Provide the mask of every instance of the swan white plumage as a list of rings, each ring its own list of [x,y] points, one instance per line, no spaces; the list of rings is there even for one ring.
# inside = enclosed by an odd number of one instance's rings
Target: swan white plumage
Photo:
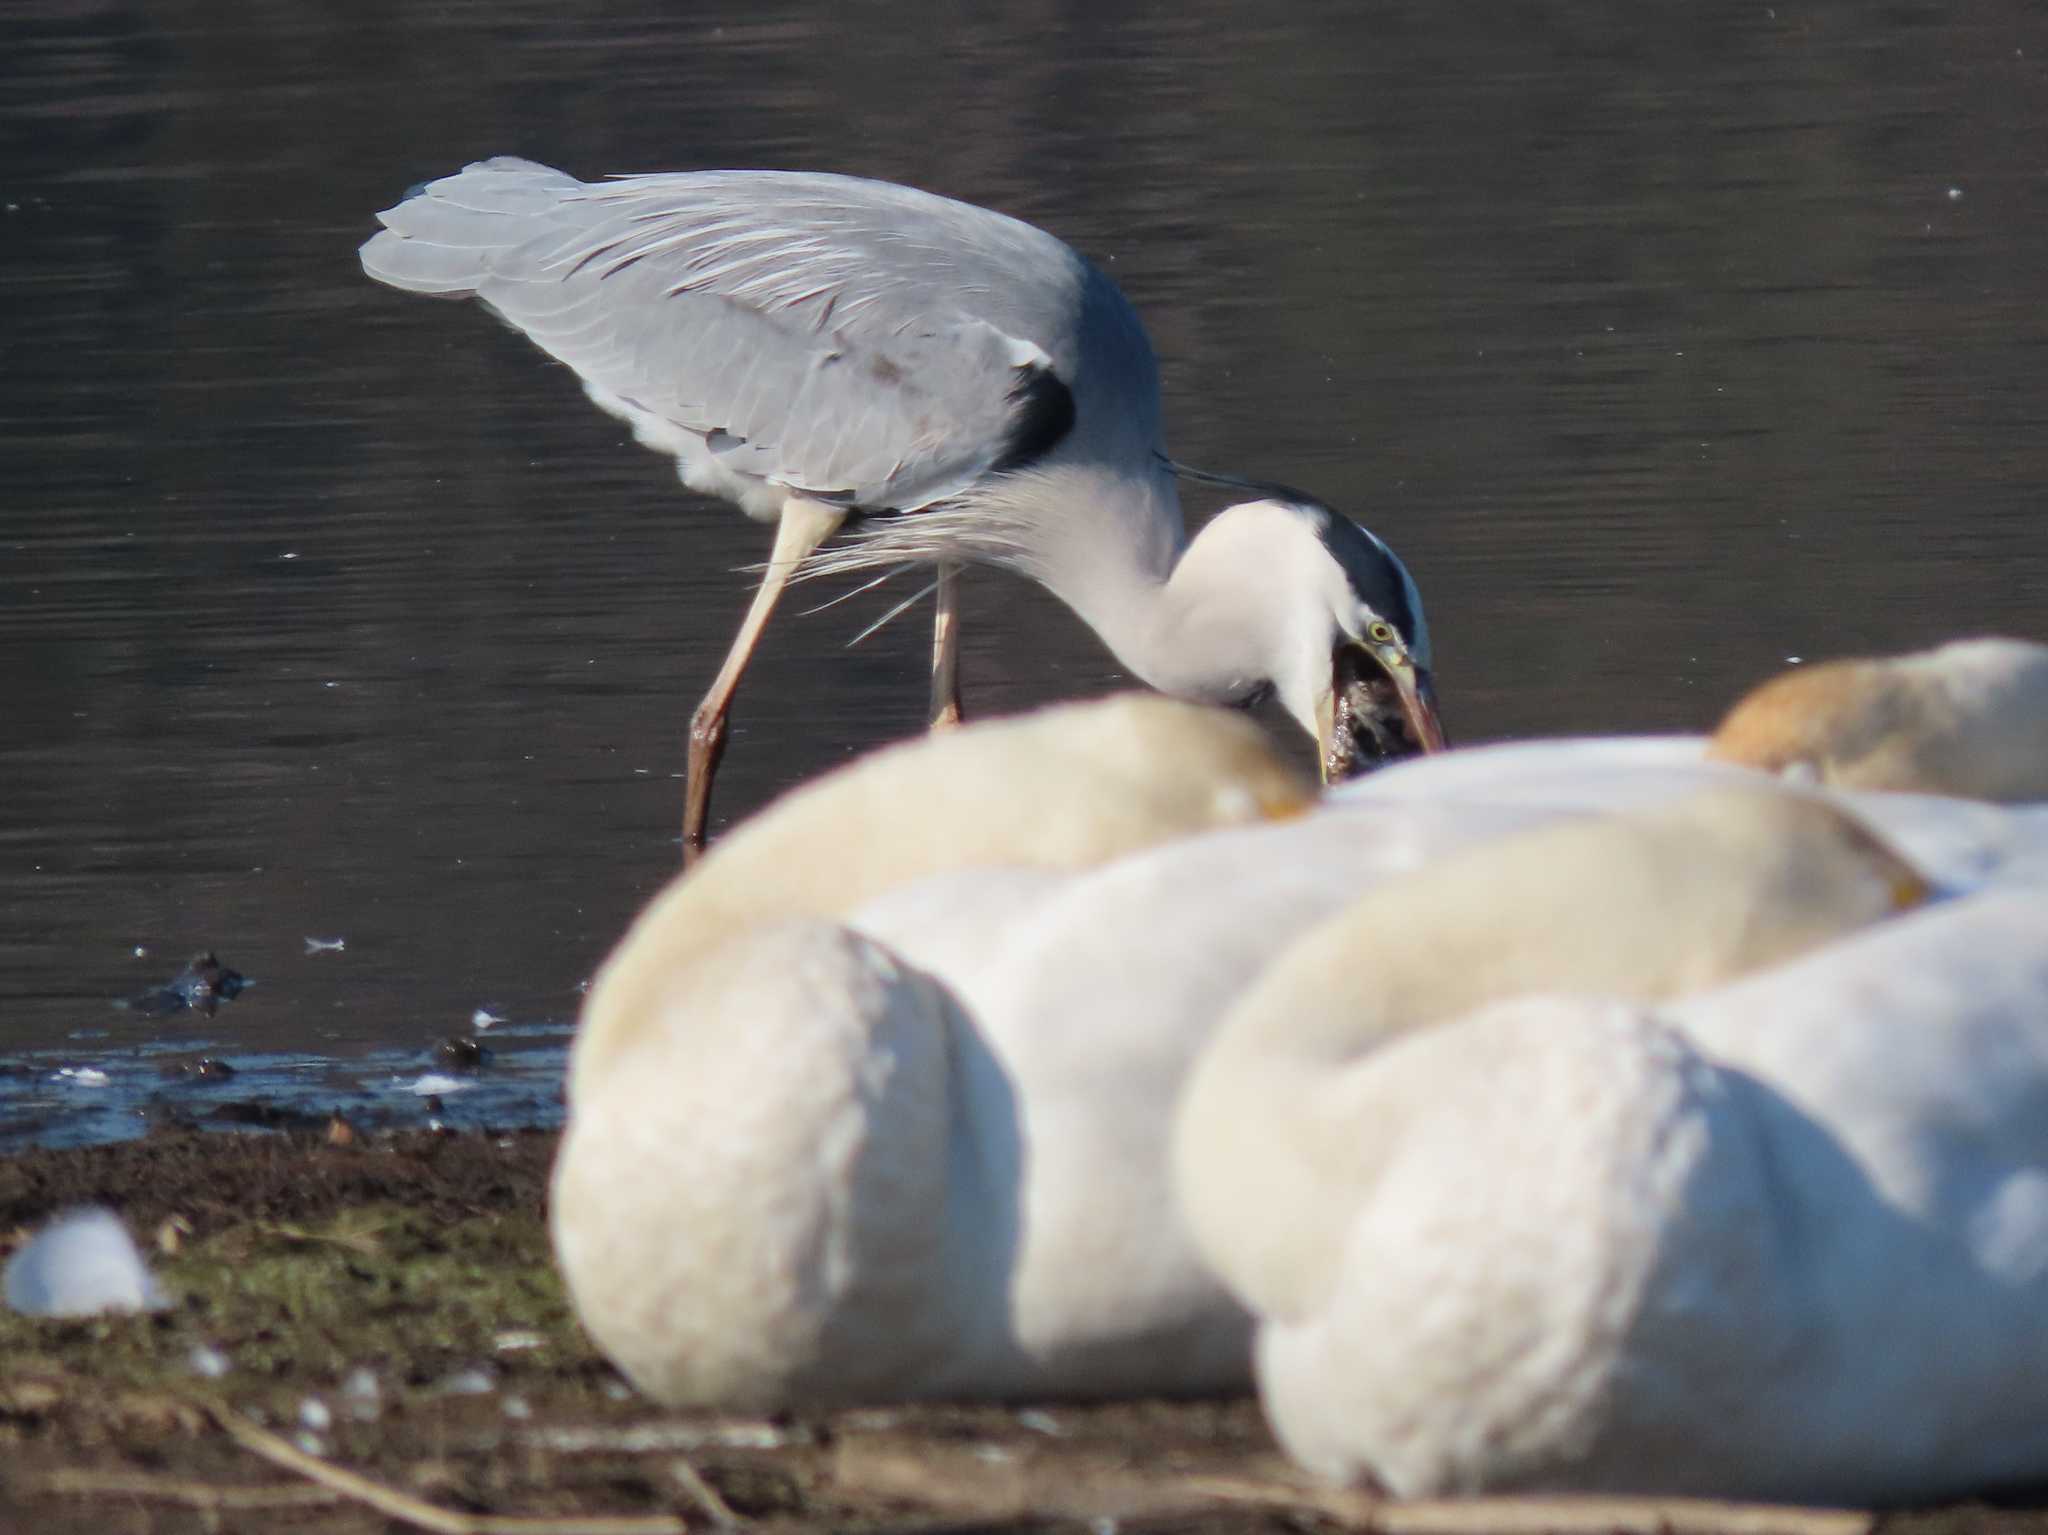
[[[1166,1187],[1157,1149],[1165,1143],[1165,1090],[1179,1080],[1226,1008],[1272,959],[1356,895],[1474,845],[1626,803],[1658,804],[1700,787],[1758,787],[1756,771],[1703,760],[1703,738],[1615,738],[1448,753],[1392,769],[1328,795],[1314,817],[1217,831],[1140,852],[1072,880],[975,870],[899,888],[850,914],[848,922],[949,987],[1000,1064],[1018,1081],[1059,1084],[1071,1075],[1150,1085],[1143,1095],[1123,1089],[1113,1113],[1101,1112],[1108,1095],[1027,1093],[1020,1104],[1038,1175],[1020,1187],[1057,1208],[1019,1213],[1026,1228],[1106,1232],[1145,1228]],[[1074,1338],[1086,1332],[1080,1313],[1146,1347],[1142,1333],[1122,1326],[1115,1286],[1129,1315],[1209,1315],[1215,1286],[1187,1265],[1181,1232],[1164,1228],[1155,1235],[1150,1277],[1134,1264],[1101,1271],[1094,1290],[1071,1267],[1027,1266],[1012,1280],[1013,1321],[1021,1336]],[[2048,866],[2048,815],[1927,796],[1833,795],[1807,791],[1860,810],[1930,857],[1947,888],[1964,888],[2019,867],[2018,852],[2028,846]]]
[[[1649,1002],[1682,994],[1817,946],[1924,897],[1921,876],[1852,818],[1823,801],[1762,786],[1716,791],[1628,815],[1575,819],[1486,843],[1363,896],[1298,940],[1241,998],[1208,1046],[1185,1091],[1174,1141],[1177,1185],[1205,1256],[1260,1315],[1293,1314],[1326,1296],[1353,1170],[1372,1155],[1361,1147],[1399,1134],[1397,1116],[1355,1121],[1345,1100],[1352,1067],[1369,1072],[1373,1051],[1398,1034],[1446,1022],[1487,1002],[1536,990],[1579,990]]]
[[[2048,646],[2013,639],[1989,638],[1956,642],[1908,655],[1829,662],[1784,672],[1739,699],[1712,735],[1610,736],[1531,741],[1480,747],[1405,762],[1334,789],[1332,805],[1428,798],[1618,808],[1661,794],[1660,775],[1673,790],[1741,782],[1746,769],[1839,791],[1875,791],[2017,803],[2048,801]]]
[[[1341,1279],[1318,1310],[1267,1322],[1259,1342],[1262,1393],[1277,1430],[1297,1458],[1329,1475],[1414,1493],[1490,1489],[1635,1491],[1866,1505],[1948,1497],[2048,1475],[2048,1042],[2048,898],[2015,888],[1930,906],[1768,971],[1654,1010],[1600,998],[1517,998],[1394,1042],[1363,1067],[1356,1112],[1396,1103],[1402,1131],[1359,1188],[1344,1229]]]
[[[838,916],[871,897],[930,875],[990,864],[1073,871],[1197,830],[1301,812],[1311,803],[1309,786],[1249,721],[1193,706],[1164,707],[1131,695],[1071,709],[1052,709],[875,752],[783,796],[706,856],[693,876],[672,880],[643,910],[592,985],[571,1057],[568,1093],[573,1108],[588,1078],[607,1069],[623,1044],[662,1016],[653,995],[701,953],[761,920],[796,915]]]
[[[553,1202],[558,1254],[592,1334],[650,1393],[719,1405],[1214,1388],[1242,1378],[1244,1316],[1192,1255],[1165,1199],[1161,1152],[1175,1087],[1225,1005],[1305,928],[1388,874],[1421,868],[1454,847],[1631,799],[1654,802],[1699,782],[1758,782],[1753,771],[1704,762],[1699,740],[1503,748],[1394,771],[1311,819],[1229,831],[1232,823],[1300,806],[1301,785],[1225,730],[1229,751],[1182,760],[1165,714],[1110,724],[1114,707],[1018,737],[1004,724],[887,752],[787,799],[734,836],[644,913],[594,988],[572,1064],[571,1116]],[[1939,843],[1962,884],[2010,862],[2012,812],[1938,800]]]
[[[580,1316],[599,1345],[643,1389],[666,1402],[761,1407],[798,1403],[1213,1389],[1247,1377],[1246,1321],[1175,1237],[1160,1170],[1167,1117],[1188,1047],[1110,1019],[1060,1050],[1032,1046],[1023,1010],[985,1022],[944,983],[881,941],[893,903],[932,960],[970,977],[993,961],[992,938],[1048,901],[1077,869],[1172,837],[1301,810],[1309,790],[1245,720],[1155,699],[1132,698],[973,727],[893,748],[796,792],[734,832],[645,911],[593,984],[571,1064],[570,1118],[555,1172],[550,1214],[558,1259]],[[1121,1133],[1137,1141],[1150,1206],[1123,1198],[1109,1142]],[[1110,1206],[1130,1215],[1120,1230],[1103,1225]]]
[[[1712,756],[1773,771],[1793,771],[1835,788],[1930,792],[2003,802],[2048,800],[2048,646],[2007,638],[1981,638],[1902,656],[1832,662],[1785,673],[1743,698],[1715,730]]]
[[[1200,770],[1183,747],[1159,784],[1136,769],[1168,760],[1163,740],[1106,772],[1085,740],[1093,715],[1056,710],[1023,730],[991,725],[894,749],[796,794],[735,832],[650,907],[594,986],[572,1068],[572,1114],[555,1186],[557,1252],[592,1336],[650,1393],[669,1401],[726,1405],[1224,1389],[1249,1385],[1249,1318],[1200,1262],[1174,1215],[1164,1156],[1173,1105],[1188,1067],[1231,998],[1306,928],[1378,881],[1522,824],[1521,813],[1298,815],[1300,785],[1231,754]],[[1237,742],[1240,726],[1174,715]]]
[[[2048,878],[2048,804],[1996,804],[1946,793],[1834,789],[1797,774],[1785,781],[1708,755],[1712,739],[1704,736],[1614,736],[1538,740],[1476,746],[1398,765],[1325,794],[1322,817],[1368,813],[1394,821],[1413,815],[1450,823],[1473,816],[1497,831],[1578,816],[1648,808],[1703,790],[1780,782],[1848,810],[1869,825],[1942,888],[1955,891]]]
[[[1249,1319],[1202,1263],[1173,1213],[1165,1153],[1174,1104],[1189,1067],[1233,998],[1303,932],[1371,886],[1520,823],[1479,814],[1445,818],[1405,809],[1397,816],[1313,816],[1214,831],[1147,849],[1075,877],[983,869],[938,877],[891,892],[850,912],[847,924],[945,985],[971,1030],[977,1060],[1009,1090],[985,1092],[975,1117],[1015,1125],[1006,1142],[1022,1160],[982,1186],[976,1213],[1016,1261],[986,1282],[1006,1286],[1005,1332],[1031,1365],[982,1360],[958,1378],[975,1394],[1113,1389],[1110,1382],[1216,1390],[1249,1385]]]
[[[1606,812],[1656,804],[1695,790],[1751,782],[1760,771],[1806,787],[1855,812],[1945,888],[1956,889],[2048,877],[2048,804],[2048,770],[2048,646],[2008,639],[1981,638],[1904,656],[1831,662],[1786,672],[1740,700],[1712,736],[1618,736],[1520,742],[1478,747],[1404,763],[1329,794],[1331,811],[1426,804],[1439,816],[1481,811],[1501,819],[1518,810],[1530,825],[1571,812]]]
[[[1613,1338],[1630,1319],[1631,1263],[1652,1232],[1637,1229],[1672,1177],[1666,1124],[1687,1104],[1663,1043],[1631,1058],[1615,1032],[1567,1028],[1586,1011],[1551,1002],[1484,1023],[1465,1016],[1526,993],[1563,991],[1651,1004],[1818,949],[1915,901],[1925,890],[1912,868],[1846,814],[1823,800],[1757,783],[1620,815],[1552,824],[1460,854],[1358,899],[1289,949],[1240,998],[1191,1073],[1171,1142],[1175,1189],[1200,1251],[1259,1319],[1260,1392],[1285,1447],[1313,1469],[1344,1478],[1370,1474],[1400,1494],[1517,1485],[1583,1485],[1557,1469],[1584,1452],[1587,1417],[1613,1392]],[[1528,1064],[1510,1083],[1494,1066],[1510,1056]]]

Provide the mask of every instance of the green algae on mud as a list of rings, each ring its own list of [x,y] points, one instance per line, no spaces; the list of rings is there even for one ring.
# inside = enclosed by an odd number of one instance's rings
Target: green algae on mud
[[[0,1231],[9,1250],[58,1209],[89,1202],[114,1207],[136,1235],[173,1303],[158,1313],[73,1320],[27,1318],[0,1309],[0,1449],[12,1472],[0,1494],[0,1526],[22,1487],[57,1469],[209,1466],[239,1481],[255,1469],[208,1424],[197,1402],[214,1398],[260,1421],[305,1434],[342,1460],[379,1465],[456,1434],[485,1439],[543,1411],[556,1420],[606,1421],[631,1399],[582,1337],[548,1256],[543,1194],[553,1135],[405,1136],[347,1148],[281,1137],[178,1134],[78,1150],[25,1153],[0,1162]],[[50,1499],[35,1498],[33,1528],[62,1528]],[[104,1513],[77,1504],[81,1527],[103,1528]]]
[[[427,1388],[449,1372],[493,1358],[497,1339],[516,1331],[526,1348],[549,1357],[588,1357],[549,1257],[540,1192],[551,1137],[407,1137],[377,1147],[329,1147],[266,1137],[168,1136],[83,1151],[31,1154],[0,1163],[0,1226],[10,1250],[32,1225],[73,1204],[105,1203],[126,1218],[174,1302],[167,1311],[141,1316],[53,1322],[0,1311],[0,1378],[38,1369],[83,1373],[119,1386],[160,1386],[193,1381],[195,1351],[210,1350],[228,1363],[229,1375],[282,1381],[296,1387],[367,1364],[393,1389]]]
[[[495,1339],[517,1332],[523,1347],[586,1353],[546,1254],[545,1230],[536,1216],[478,1216],[445,1224],[397,1205],[365,1205],[307,1223],[243,1222],[207,1235],[183,1236],[180,1222],[157,1233],[176,1253],[154,1253],[153,1266],[175,1301],[165,1314],[60,1323],[0,1314],[0,1354],[11,1373],[33,1363],[90,1372],[103,1382],[154,1386],[193,1380],[195,1352],[206,1349],[259,1378],[340,1377],[358,1366],[377,1368],[399,1387],[421,1388],[494,1353]]]

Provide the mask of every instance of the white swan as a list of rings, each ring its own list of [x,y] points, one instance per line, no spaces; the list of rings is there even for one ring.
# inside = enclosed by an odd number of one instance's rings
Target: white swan
[[[1484,746],[1412,761],[1344,786],[1326,797],[1330,811],[1426,804],[1441,817],[1479,808],[1498,818],[1517,810],[1530,825],[1569,812],[1603,812],[1656,804],[1698,789],[1753,781],[1758,771],[1784,777],[1853,810],[1945,888],[2048,877],[2048,805],[2020,802],[2048,800],[2048,647],[2009,639],[1963,641],[1902,657],[1826,663],[1785,673],[1739,701],[1713,736],[1575,737]]]
[[[756,1407],[845,1401],[1211,1389],[1247,1378],[1246,1322],[1176,1236],[1161,1173],[1167,1117],[1188,1054],[1171,1024],[1126,1030],[1097,1006],[1095,1027],[1019,1007],[983,1021],[945,985],[851,922],[894,937],[889,910],[912,916],[902,944],[968,978],[994,963],[1001,935],[1066,887],[1062,872],[1184,834],[1301,810],[1308,790],[1243,719],[1136,697],[979,726],[890,749],[793,794],[731,834],[645,911],[593,984],[571,1064],[570,1117],[555,1172],[550,1213],[558,1260],[587,1330],[640,1387],[666,1402]],[[1120,1184],[1127,1174],[1152,1194],[1134,1202]],[[1030,1037],[1038,1017],[1062,1042]]]
[[[959,1007],[975,1060],[973,1119],[1011,1126],[1000,1171],[981,1185],[975,1213],[992,1248],[1015,1257],[982,1281],[1007,1293],[1001,1316],[1012,1358],[958,1358],[948,1390],[969,1395],[1240,1388],[1249,1384],[1249,1319],[1203,1264],[1173,1213],[1165,1156],[1174,1104],[1188,1069],[1232,1000],[1303,932],[1374,884],[1517,822],[1405,811],[1397,817],[1308,817],[1212,832],[1140,852],[1076,877],[984,869],[923,881],[855,909],[847,924],[942,983]]]
[[[1153,743],[1106,770],[1087,741],[1119,705],[901,746],[794,795],[730,835],[647,911],[594,986],[572,1068],[572,1109],[553,1204],[558,1254],[589,1331],[638,1384],[663,1400],[727,1405],[1230,1389],[1250,1384],[1249,1318],[1201,1263],[1174,1216],[1164,1156],[1172,1109],[1188,1067],[1230,1000],[1305,929],[1377,881],[1522,824],[1518,813],[1300,815],[1300,785],[1239,751],[1241,725],[1181,712],[1174,728],[1220,732],[1230,754]]]
[[[1051,709],[878,751],[788,793],[710,851],[690,877],[674,879],[640,914],[591,987],[570,1064],[571,1108],[591,1075],[606,1071],[637,1031],[658,1025],[658,997],[696,956],[765,919],[803,914],[833,917],[889,889],[949,870],[996,864],[1064,871],[1090,867],[1132,850],[1214,827],[1301,812],[1312,803],[1310,787],[1250,722],[1220,712],[1127,696],[1069,709]]]
[[[1404,763],[1324,795],[1322,817],[1367,813],[1391,820],[1414,814],[1454,824],[1464,817],[1481,817],[1496,832],[1517,822],[1529,827],[1573,816],[1649,808],[1705,789],[1785,782],[1708,755],[1711,738],[1680,736],[1559,738],[1478,746]],[[1794,774],[1787,786],[1823,798],[1858,816],[1941,887],[1953,891],[2048,878],[2048,804],[1998,804],[1943,793],[1833,789]]]
[[[1020,1186],[1051,1208],[1021,1212],[1025,1228],[1104,1233],[1146,1228],[1165,1181],[1152,1150],[1164,1140],[1164,1097],[1228,1005],[1274,956],[1341,904],[1389,876],[1417,870],[1458,849],[1542,823],[1631,803],[1657,804],[1702,786],[1757,786],[1756,771],[1706,759],[1704,738],[1619,738],[1452,753],[1405,765],[1328,796],[1313,820],[1210,834],[1140,854],[1070,883],[1038,882],[1025,896],[993,887],[984,873],[907,888],[853,914],[851,923],[949,985],[1005,1071],[1034,1085],[1081,1073],[1152,1085],[1104,1114],[1101,1097],[1028,1094],[1020,1107],[1038,1175]],[[1879,823],[1953,890],[2048,867],[2048,815],[1929,795],[1826,795]],[[1073,1339],[1088,1334],[1079,1313],[1145,1347],[1106,1286],[1122,1286],[1127,1314],[1206,1316],[1214,1287],[1188,1267],[1179,1231],[1158,1233],[1152,1274],[1128,1264],[1101,1273],[1102,1289],[1081,1282],[1071,1269],[1020,1268],[1012,1286],[1013,1320],[1020,1337]],[[1977,666],[1979,647],[1950,647],[1942,665]],[[992,898],[1015,903],[1001,915],[986,909]]]
[[[2014,889],[1938,905],[1655,1013],[1610,1000],[1517,999],[1394,1043],[1362,1068],[1353,1107],[1399,1106],[1400,1131],[1358,1187],[1330,1300],[1310,1313],[1269,1323],[1260,1339],[1261,1386],[1275,1427],[1296,1457],[1333,1477],[1377,1480],[1400,1492],[1568,1488],[1865,1504],[1938,1499],[2048,1475],[2048,980],[2048,898]]]
[[[1835,788],[1929,792],[2003,802],[2048,800],[2048,646],[2001,637],[1960,641],[1906,656],[1833,662],[1785,673],[1739,701],[1715,732],[1712,756],[1773,771],[1797,771]]]
[[[1582,782],[1548,795],[1427,794],[1346,796],[1312,819],[1171,839],[1300,807],[1302,786],[1233,726],[1199,727],[1153,700],[988,727],[886,752],[790,797],[734,835],[644,913],[594,987],[571,1068],[571,1113],[552,1204],[558,1254],[592,1336],[649,1392],[670,1401],[762,1406],[811,1401],[1209,1389],[1243,1379],[1245,1321],[1173,1222],[1161,1156],[1175,1088],[1222,1010],[1297,933],[1388,873],[1422,868],[1448,849],[1609,802]],[[1704,763],[1695,742],[1657,745],[1677,779],[1756,782],[1750,771]],[[2004,855],[2003,820],[1951,860],[1970,873]]]
[[[1397,1492],[1574,1482],[1555,1473],[1561,1449],[1582,1450],[1583,1392],[1609,1391],[1597,1344],[1628,1318],[1609,1261],[1649,1238],[1589,1167],[1655,1183],[1663,1174],[1655,1067],[1563,1026],[1553,1050],[1527,1010],[1481,1028],[1457,1019],[1500,999],[1558,989],[1653,1003],[1819,948],[1920,899],[1916,872],[1846,814],[1821,800],[1763,786],[1709,793],[1627,815],[1568,821],[1482,846],[1364,896],[1297,943],[1240,998],[1190,1076],[1171,1142],[1175,1189],[1200,1251],[1260,1319],[1260,1390],[1284,1445],[1312,1468],[1341,1477],[1370,1473]],[[1530,1058],[1510,1088],[1493,1068],[1512,1049]],[[1468,1273],[1489,1296],[1498,1306],[1470,1306],[1459,1276]],[[1569,1021],[1582,1013],[1546,1003],[1541,1015]]]

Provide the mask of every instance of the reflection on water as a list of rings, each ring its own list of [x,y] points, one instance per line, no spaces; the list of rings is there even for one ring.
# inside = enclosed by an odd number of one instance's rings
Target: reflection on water
[[[674,864],[683,722],[737,621],[764,530],[686,495],[557,369],[470,307],[427,305],[362,280],[353,249],[404,187],[488,152],[526,153],[583,174],[726,164],[802,165],[906,180],[1034,218],[1102,261],[1145,313],[1164,361],[1172,448],[1190,461],[1298,482],[1369,521],[1402,551],[1429,596],[1446,718],[1456,738],[1697,725],[1779,662],[1997,628],[2039,636],[2048,547],[2039,522],[2048,185],[2040,170],[2048,22],[2026,4],[1722,9],[1378,7],[1260,17],[1208,0],[1133,21],[1108,8],[1029,3],[887,31],[866,8],[775,4],[565,8],[517,1],[353,8],[34,0],[11,10],[0,87],[10,146],[0,183],[0,624],[9,706],[0,745],[0,1049],[86,1058],[191,1044],[192,1024],[109,1015],[106,1002],[163,977],[131,953],[219,949],[261,984],[205,1030],[227,1057],[414,1058],[485,1003],[559,1026],[625,918]],[[727,818],[853,750],[917,728],[923,711],[923,618],[844,650],[887,596],[776,624],[740,702],[717,810]],[[987,576],[969,581],[965,661],[970,706],[992,711],[1116,684],[1100,647],[1042,593]]]

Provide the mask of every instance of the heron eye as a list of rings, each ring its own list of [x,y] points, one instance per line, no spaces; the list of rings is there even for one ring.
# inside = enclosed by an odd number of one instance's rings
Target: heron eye
[[[1376,621],[1370,625],[1368,631],[1369,637],[1373,643],[1383,645],[1395,642],[1396,635],[1392,626],[1382,621]]]

